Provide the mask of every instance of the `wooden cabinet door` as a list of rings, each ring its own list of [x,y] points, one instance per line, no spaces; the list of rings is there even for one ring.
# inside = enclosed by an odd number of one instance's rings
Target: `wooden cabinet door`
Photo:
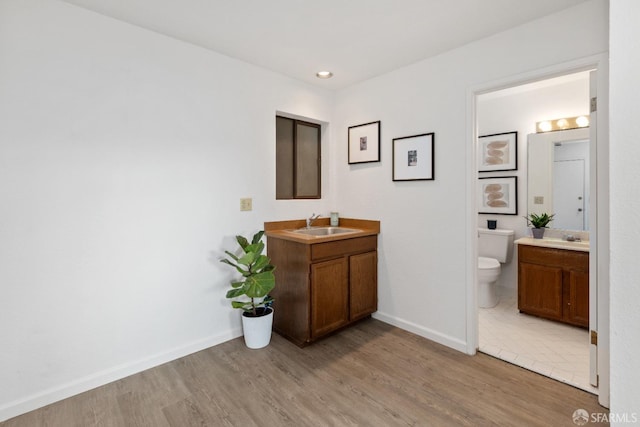
[[[374,251],[351,256],[349,260],[350,312],[350,320],[353,321],[371,314],[377,310],[377,252]]]
[[[563,273],[562,268],[545,266],[534,264],[519,262],[519,268],[518,305],[519,311],[556,320],[563,320]]]
[[[311,335],[314,339],[333,331],[347,324],[349,320],[348,271],[348,264],[347,257],[311,264]]]
[[[589,327],[589,276],[588,272],[571,270],[566,272],[567,280],[565,285],[568,289],[568,297],[565,301],[565,317],[568,322],[581,326]]]

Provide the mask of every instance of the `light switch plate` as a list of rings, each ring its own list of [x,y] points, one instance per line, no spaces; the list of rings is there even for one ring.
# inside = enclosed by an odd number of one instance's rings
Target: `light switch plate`
[[[544,204],[544,197],[542,196],[535,196],[534,199],[534,204]]]
[[[251,211],[252,209],[252,198],[241,198],[240,201],[240,211]]]

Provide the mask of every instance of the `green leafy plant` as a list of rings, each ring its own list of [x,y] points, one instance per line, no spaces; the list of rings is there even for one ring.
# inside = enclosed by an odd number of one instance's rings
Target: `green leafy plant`
[[[552,221],[555,214],[550,215],[546,213],[536,214],[532,213],[527,216],[523,217],[527,220],[527,225],[531,225],[535,228],[546,228],[548,224]]]
[[[242,276],[241,280],[231,282],[231,289],[226,293],[226,298],[232,299],[232,307],[241,309],[250,316],[259,316],[267,313],[267,309],[274,301],[268,294],[275,286],[274,266],[270,263],[270,258],[262,254],[266,245],[262,240],[265,231],[260,231],[253,236],[251,243],[243,236],[236,236],[236,240],[244,253],[238,256],[229,251],[225,251],[228,257],[219,261],[234,267]]]

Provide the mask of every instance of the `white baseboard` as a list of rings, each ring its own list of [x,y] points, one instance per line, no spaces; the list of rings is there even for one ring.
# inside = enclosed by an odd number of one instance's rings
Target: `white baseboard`
[[[403,319],[383,313],[379,311],[372,315],[373,318],[392,325],[446,346],[467,354],[467,343],[461,340],[421,326]]]
[[[0,422],[64,399],[126,377],[188,355],[222,343],[243,335],[240,327],[218,335],[212,336],[142,359],[110,368],[31,395],[0,406]]]
[[[219,344],[238,337],[242,335],[242,329],[238,328],[222,334],[205,338],[146,358],[121,365],[66,383],[0,406],[0,422],[64,399],[126,377]],[[390,324],[459,351],[466,352],[467,348],[466,342],[443,334],[402,319],[380,312],[375,312],[372,317],[383,322]]]

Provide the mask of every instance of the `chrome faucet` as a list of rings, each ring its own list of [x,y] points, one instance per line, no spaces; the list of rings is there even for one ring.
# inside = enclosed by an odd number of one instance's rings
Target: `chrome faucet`
[[[314,212],[311,217],[306,219],[306,224],[307,228],[310,228],[314,221],[320,217],[319,213],[317,216]]]

